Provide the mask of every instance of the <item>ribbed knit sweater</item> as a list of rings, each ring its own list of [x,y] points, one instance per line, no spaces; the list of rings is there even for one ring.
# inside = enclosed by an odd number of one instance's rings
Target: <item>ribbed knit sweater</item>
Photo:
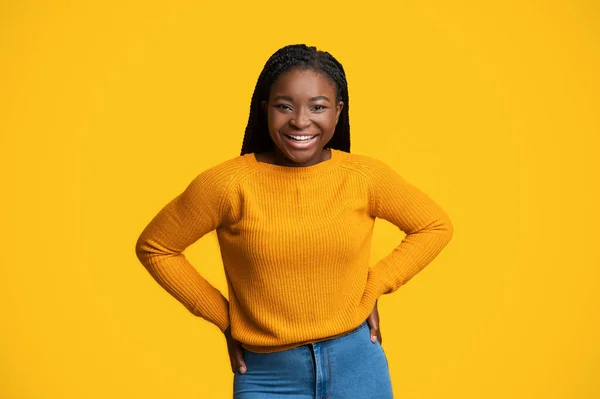
[[[453,227],[448,215],[426,194],[408,182],[389,165],[373,157],[332,149],[330,159],[305,167],[281,166],[259,161],[253,152],[234,157],[204,170],[191,181],[184,191],[164,206],[141,233],[135,247],[137,257],[158,283],[195,315],[215,324],[223,332],[230,326],[231,336],[249,350],[260,353],[275,352],[343,335],[366,320],[381,295],[392,293],[418,273],[436,257],[451,239]],[[217,234],[228,290],[228,299],[205,279],[181,252],[213,229]],[[407,234],[390,253],[370,266],[369,262],[372,234],[376,218],[386,219]],[[198,264],[198,269],[218,266],[213,264]]]

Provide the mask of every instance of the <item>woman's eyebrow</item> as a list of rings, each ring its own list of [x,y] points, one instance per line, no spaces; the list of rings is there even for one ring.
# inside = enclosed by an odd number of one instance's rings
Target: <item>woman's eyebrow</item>
[[[274,100],[279,100],[279,99],[288,101],[292,102],[293,100],[291,97],[287,96],[279,95],[274,98]],[[329,98],[325,96],[315,96],[317,97],[312,97],[308,100],[310,101],[314,101],[322,99],[327,101],[330,102]]]

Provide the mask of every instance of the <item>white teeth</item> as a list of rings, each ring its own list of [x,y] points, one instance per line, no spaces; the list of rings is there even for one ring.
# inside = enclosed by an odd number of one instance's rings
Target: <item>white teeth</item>
[[[317,136],[294,136],[290,135],[288,136],[296,140],[301,141],[306,141],[311,139]]]

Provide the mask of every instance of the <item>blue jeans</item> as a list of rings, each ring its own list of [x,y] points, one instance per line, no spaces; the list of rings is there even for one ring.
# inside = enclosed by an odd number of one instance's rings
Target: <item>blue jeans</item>
[[[393,399],[392,387],[387,358],[379,341],[372,343],[368,324],[365,320],[360,326],[339,337],[305,345],[282,351],[269,353],[257,353],[243,348],[243,356],[247,366],[246,373],[235,372],[233,383],[233,399],[282,399],[286,398],[307,399]]]

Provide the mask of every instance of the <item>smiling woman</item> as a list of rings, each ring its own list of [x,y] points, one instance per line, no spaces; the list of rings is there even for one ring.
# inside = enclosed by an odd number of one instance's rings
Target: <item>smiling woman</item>
[[[324,160],[325,156],[331,157],[329,153],[323,154],[323,147],[330,141],[334,134],[335,128],[344,105],[340,98],[336,84],[332,79],[322,72],[295,67],[281,75],[271,87],[269,99],[261,102],[262,110],[267,113],[268,129],[272,140],[275,144],[275,162],[280,165],[309,166]]]
[[[305,167],[331,158],[329,148],[337,148],[346,152],[350,151],[349,99],[345,72],[341,63],[330,54],[305,45],[289,45],[275,52],[266,63],[259,77],[251,101],[249,118],[241,153],[255,152],[261,161],[283,166],[294,166]],[[306,136],[316,136],[305,143]]]
[[[350,153],[349,97],[345,74],[341,64],[328,53],[303,45],[290,45],[271,55],[260,75],[252,99],[241,154],[201,172],[182,193],[163,208],[141,234],[135,247],[139,259],[159,284],[195,314],[218,326],[225,336],[234,378],[234,399],[269,398],[390,399],[393,395],[387,359],[383,350],[377,307],[378,297],[396,291],[434,259],[451,239],[453,228],[448,215],[430,197],[405,180],[387,164],[369,156]],[[182,253],[184,249],[212,230],[216,229],[228,286],[228,299],[199,274]],[[391,253],[369,268],[370,248],[375,218],[387,219],[407,234]]]

